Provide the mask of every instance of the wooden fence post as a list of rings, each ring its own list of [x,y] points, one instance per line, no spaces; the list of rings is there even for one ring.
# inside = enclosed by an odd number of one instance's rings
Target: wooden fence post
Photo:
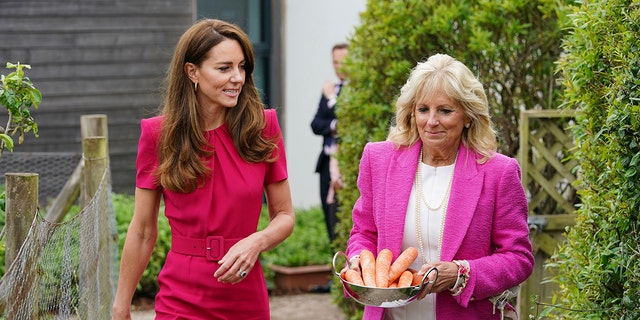
[[[81,233],[80,250],[81,254],[88,254],[88,257],[80,257],[80,301],[79,314],[82,319],[105,319],[110,318],[110,309],[112,301],[112,295],[110,281],[110,254],[108,238],[109,221],[106,212],[99,212],[96,219],[82,219],[80,230],[95,230],[96,234],[87,234]],[[81,198],[82,208],[86,208],[98,189],[103,176],[107,167],[106,137],[89,137],[83,139],[83,152],[85,165],[82,179]],[[98,296],[100,301],[93,301],[87,297]],[[97,243],[97,247],[86,247],[90,244]],[[97,302],[97,306],[88,304]],[[83,241],[83,237],[90,238]]]
[[[95,115],[85,115],[81,116],[81,135],[83,139],[90,137],[97,137],[101,136],[104,137],[108,137],[108,125],[107,116],[103,114],[97,114]],[[107,142],[107,151],[108,149],[108,140]]]
[[[81,133],[83,140],[84,166],[84,172],[82,180],[83,186],[80,197],[83,208],[85,207],[90,199],[95,195],[105,171],[109,166],[108,125],[107,116],[103,114],[96,114],[94,115],[85,115],[81,116]],[[113,257],[110,248],[118,245],[118,234],[110,234],[110,221],[112,217],[108,216],[108,212],[100,212],[97,219],[98,225],[96,229],[99,233],[98,238],[98,260],[97,265],[100,273],[98,276],[100,295],[99,308],[94,308],[95,316],[89,318],[111,318],[111,306],[113,302],[113,295],[111,283],[112,277],[110,265]]]
[[[80,195],[80,182],[85,162],[81,159],[70,177],[50,207],[45,218],[48,221],[56,223],[61,222],[68,211]],[[82,139],[90,137],[101,136],[108,137],[108,132],[107,119],[106,115],[100,114],[94,115],[85,115],[81,116],[81,135]]]
[[[5,264],[7,271],[17,256],[20,249],[28,235],[30,229],[38,210],[38,198],[39,194],[38,185],[38,181],[39,175],[35,173],[5,173],[6,183],[6,241]],[[10,291],[7,301],[7,319],[17,319],[21,311],[22,306],[29,306],[31,310],[28,314],[37,310],[37,300],[27,303],[23,303],[26,298],[25,296],[29,291],[32,284],[37,283],[37,272],[34,272],[21,278],[25,281],[18,281]],[[24,262],[27,266],[36,262],[35,258],[27,257],[30,260]],[[27,268],[24,270],[31,270],[31,268]]]
[[[106,146],[106,137],[96,137],[83,138],[83,151],[85,164],[85,168],[82,181],[81,200],[82,208],[86,207],[97,191],[103,175],[107,167],[107,160],[108,156]]]

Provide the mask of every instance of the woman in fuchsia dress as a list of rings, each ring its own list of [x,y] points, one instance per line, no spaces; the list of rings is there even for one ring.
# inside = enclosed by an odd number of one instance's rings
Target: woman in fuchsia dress
[[[161,198],[165,205],[165,214],[171,226],[172,245],[158,279],[160,287],[155,303],[156,319],[270,319],[267,289],[259,259],[260,252],[274,248],[293,232],[294,218],[283,141],[275,110],[264,109],[251,76],[254,66],[253,50],[246,34],[236,26],[219,20],[206,19],[197,23],[183,34],[177,46],[168,75],[165,104],[159,116],[142,120],[138,149],[135,210],[123,249],[118,287],[113,307],[113,319],[130,319],[130,304],[137,284],[148,262],[157,237],[157,220]],[[256,231],[265,194],[271,223],[263,230]]]

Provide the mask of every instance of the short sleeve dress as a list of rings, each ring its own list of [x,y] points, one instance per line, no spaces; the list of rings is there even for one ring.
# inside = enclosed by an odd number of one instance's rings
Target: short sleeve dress
[[[201,187],[190,193],[182,193],[162,190],[166,216],[170,224],[172,238],[183,237],[204,239],[210,236],[223,237],[228,247],[228,239],[242,239],[256,232],[261,211],[263,190],[265,186],[288,178],[284,145],[275,111],[267,108],[264,112],[267,121],[263,134],[267,137],[278,137],[275,163],[250,163],[241,158],[236,149],[225,124],[205,133],[214,150],[213,155],[207,159],[212,171],[211,178]],[[212,276],[220,265],[204,257],[178,253],[170,250],[158,279],[160,289],[155,302],[156,319],[270,319],[268,294],[262,268],[259,260],[243,281],[235,285],[220,283]],[[142,120],[138,150],[136,184],[137,188],[159,189],[152,173],[158,165],[157,148],[162,116]]]

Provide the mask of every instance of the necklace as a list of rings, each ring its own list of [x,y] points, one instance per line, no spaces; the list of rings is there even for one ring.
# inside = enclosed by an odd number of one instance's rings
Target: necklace
[[[440,204],[434,208],[427,203],[423,194],[422,185],[422,172],[421,165],[423,153],[421,148],[414,184],[415,190],[415,206],[416,228],[417,239],[420,249],[420,254],[422,257],[423,264],[427,264],[427,260],[424,254],[424,246],[421,229],[420,216],[420,211],[421,207],[420,200],[424,203],[427,208],[427,224],[429,224],[430,216],[428,210],[437,211],[441,209],[444,203],[448,203],[453,177],[453,171],[451,174],[445,194]],[[439,239],[437,248],[436,259],[440,260],[440,255],[442,243],[444,224],[448,207],[445,206],[441,218],[441,223],[439,233]],[[428,246],[430,247],[430,238],[427,237]],[[455,160],[454,162],[454,170],[455,168]]]
[[[448,185],[446,192],[445,190],[445,195],[441,201],[438,206],[434,207],[430,206],[425,197],[422,189],[418,190],[420,194],[419,195],[419,196],[422,200],[428,210],[434,211],[438,211],[443,205],[443,204],[447,202],[449,196],[453,174],[451,174]],[[419,173],[419,180],[417,183],[419,187],[422,187],[421,180],[422,182],[422,168],[421,170],[422,164],[418,162],[417,176]],[[418,177],[415,178],[418,179]]]

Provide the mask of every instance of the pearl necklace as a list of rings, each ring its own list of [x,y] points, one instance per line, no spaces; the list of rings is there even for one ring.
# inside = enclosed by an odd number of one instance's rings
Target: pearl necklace
[[[427,264],[427,260],[424,254],[424,246],[421,229],[420,216],[420,210],[421,206],[420,201],[424,203],[428,210],[435,211],[439,210],[443,206],[444,202],[448,204],[448,201],[452,184],[454,172],[451,173],[446,191],[442,201],[437,207],[433,208],[427,203],[423,194],[422,185],[422,173],[421,164],[423,155],[423,151],[421,148],[414,184],[416,194],[415,195],[415,206],[416,228],[417,239],[420,249],[420,254],[422,257],[423,264]],[[442,243],[444,225],[447,211],[447,207],[445,206],[441,219],[441,223],[436,258],[438,260],[440,259],[440,255]],[[427,210],[427,219],[430,217]],[[454,161],[454,171],[455,169],[455,159]],[[430,242],[428,236],[427,241]],[[456,159],[457,161],[457,154]]]

